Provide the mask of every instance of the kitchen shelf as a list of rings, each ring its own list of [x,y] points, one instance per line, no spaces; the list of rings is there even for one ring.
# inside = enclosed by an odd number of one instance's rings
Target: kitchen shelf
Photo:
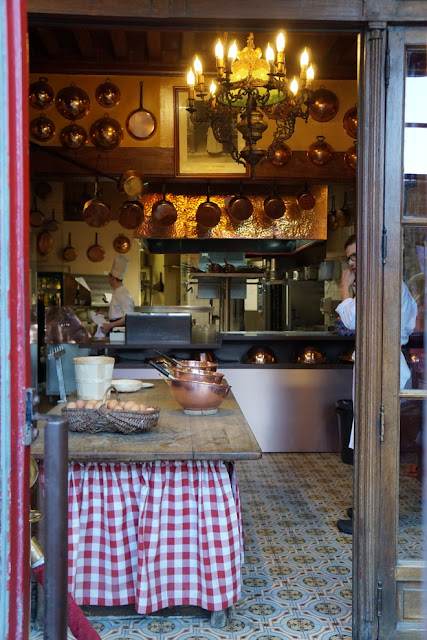
[[[190,278],[198,279],[199,278],[238,278],[243,279],[264,278],[267,276],[266,272],[202,272],[200,273],[196,272],[194,273],[190,273]]]

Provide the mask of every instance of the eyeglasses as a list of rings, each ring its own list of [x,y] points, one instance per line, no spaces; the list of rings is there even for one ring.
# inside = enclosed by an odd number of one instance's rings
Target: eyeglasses
[[[349,264],[351,262],[356,263],[356,253],[354,253],[352,254],[346,258],[346,262]]]

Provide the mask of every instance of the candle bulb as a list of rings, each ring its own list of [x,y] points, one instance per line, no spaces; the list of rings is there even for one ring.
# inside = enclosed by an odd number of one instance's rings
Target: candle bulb
[[[232,65],[235,60],[237,56],[237,45],[235,40],[234,42],[230,47],[228,53],[228,61],[227,68],[229,73],[231,73],[232,69]]]
[[[309,59],[307,49],[305,48],[302,54],[300,59],[301,69],[300,75],[301,79],[305,79],[306,77],[306,71],[308,64]]]
[[[189,92],[189,99],[191,100],[195,98],[195,93],[194,89],[195,81],[195,76],[193,71],[190,67],[190,69],[187,75],[187,81]]]
[[[194,61],[194,69],[196,76],[198,86],[199,84],[202,88],[202,86],[204,83],[204,79],[202,66],[200,61],[196,55],[196,57]]]
[[[295,76],[294,77],[291,83],[290,88],[293,94],[296,96],[298,92],[298,82]]]
[[[309,66],[306,73],[307,81],[307,87],[311,87],[312,82],[314,78],[314,69],[312,65]]]
[[[270,73],[274,74],[275,69],[274,68],[274,52],[272,48],[269,43],[268,43],[266,51],[266,59],[269,64],[270,68]]]
[[[223,46],[220,39],[217,43],[215,49],[216,63],[217,69],[224,67],[224,51]]]
[[[284,55],[285,43],[285,37],[283,33],[279,33],[276,39],[277,59],[278,72],[284,72],[285,53]]]

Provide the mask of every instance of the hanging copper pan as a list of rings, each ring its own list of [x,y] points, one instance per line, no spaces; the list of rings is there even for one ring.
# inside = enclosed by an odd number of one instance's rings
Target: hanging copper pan
[[[240,183],[240,194],[232,197],[228,204],[227,208],[228,212],[232,218],[236,221],[241,222],[246,220],[250,218],[253,212],[253,206],[249,198],[244,195],[242,191],[242,186]]]
[[[70,120],[76,120],[86,116],[90,108],[90,100],[86,91],[78,87],[73,82],[71,85],[62,89],[57,93],[56,100],[56,106],[60,114],[64,117]]]
[[[351,137],[355,139],[357,138],[357,129],[358,125],[357,112],[357,107],[355,106],[348,110],[345,114],[343,118],[343,127],[346,133]]]
[[[126,129],[130,136],[137,140],[145,140],[150,138],[154,133],[156,129],[156,120],[153,114],[149,111],[143,108],[142,104],[143,88],[143,83],[141,80],[140,85],[140,93],[139,108],[131,112],[127,118],[126,123]]]
[[[357,150],[357,142],[358,141],[354,140],[353,146],[346,150],[345,154],[344,155],[344,161],[347,167],[353,171],[356,171],[357,167],[357,157],[358,159]]]
[[[53,242],[53,238],[49,231],[43,231],[38,238],[38,246],[39,252],[43,255],[47,255],[52,250]]]
[[[315,197],[309,190],[307,184],[303,191],[299,194],[297,198],[297,202],[300,208],[304,210],[308,210],[313,209],[316,203]]]
[[[106,108],[111,108],[115,106],[119,103],[121,95],[118,87],[107,77],[105,82],[99,85],[96,90],[95,95],[96,99],[100,105]]]
[[[144,185],[144,180],[143,176],[140,172],[133,170],[127,170],[121,177],[118,185],[119,191],[126,193],[126,195],[132,198],[135,198],[139,196],[143,193]]]
[[[126,229],[132,230],[140,226],[144,219],[144,208],[142,203],[137,200],[132,201],[125,201],[120,207],[118,211],[118,220],[120,225]]]
[[[30,133],[32,137],[36,140],[40,142],[46,142],[53,138],[55,134],[56,129],[55,124],[51,119],[46,117],[43,112],[40,116],[32,120],[30,124]]]
[[[273,193],[265,199],[263,205],[264,211],[267,217],[272,220],[276,220],[282,217],[286,211],[286,207],[285,203],[282,198],[278,194],[276,184],[273,187]]]
[[[313,119],[320,122],[326,122],[332,119],[338,113],[339,107],[339,101],[335,93],[322,87],[313,93],[313,97],[314,101],[310,108],[310,114]]]
[[[273,166],[278,167],[282,167],[286,166],[292,157],[292,150],[288,145],[283,142],[276,144],[272,144],[268,149],[267,157],[269,161]]]
[[[52,88],[48,83],[48,78],[44,77],[40,77],[38,81],[34,82],[30,85],[29,96],[30,105],[34,108],[41,110],[47,109],[53,103],[54,99],[54,92]]]
[[[87,145],[88,137],[85,129],[77,124],[73,123],[73,124],[63,128],[60,134],[60,141],[63,147],[76,151],[83,149]]]
[[[130,250],[131,246],[131,241],[125,236],[121,234],[117,236],[113,242],[113,246],[115,250],[119,253],[124,254],[128,252]]]
[[[166,200],[165,193],[165,185],[163,185],[163,194],[162,199],[154,203],[152,207],[152,215],[153,221],[161,226],[167,227],[172,225],[176,222],[177,216],[177,212],[175,207],[172,202]]]
[[[329,162],[333,155],[334,151],[331,145],[325,141],[325,136],[317,136],[317,141],[311,144],[307,151],[307,157],[314,165],[319,166],[324,166]]]
[[[104,151],[109,151],[118,147],[121,143],[123,139],[123,129],[119,122],[106,114],[105,116],[97,120],[91,125],[90,132],[90,137],[93,144],[97,149]]]
[[[72,245],[71,242],[71,233],[69,233],[68,238],[68,243],[66,247],[64,248],[63,253],[63,257],[65,261],[70,262],[74,261],[77,257],[78,256],[77,251]]]
[[[87,251],[87,258],[93,262],[98,262],[102,261],[105,257],[105,249],[98,244],[98,233],[95,233],[95,244],[89,247]]]
[[[207,197],[206,201],[200,204],[196,212],[196,218],[197,224],[206,229],[210,229],[214,227],[219,223],[221,216],[221,208],[215,203],[210,201],[210,190],[208,184],[207,189]]]
[[[46,222],[46,229],[51,232],[55,232],[58,231],[60,225],[59,224],[55,217],[55,211],[56,210],[52,209],[52,218]]]
[[[96,178],[95,183],[95,192],[93,198],[85,203],[83,210],[83,216],[85,221],[92,227],[102,227],[109,223],[112,218],[111,208],[109,206],[102,202],[98,189],[98,181]]]
[[[34,195],[34,202],[33,209],[31,209],[30,214],[30,225],[33,227],[41,227],[43,224],[45,220],[45,216],[37,207],[36,202],[36,198]]]

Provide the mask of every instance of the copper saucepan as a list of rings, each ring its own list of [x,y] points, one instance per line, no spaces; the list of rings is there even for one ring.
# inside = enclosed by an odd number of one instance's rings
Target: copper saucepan
[[[45,216],[37,207],[36,201],[36,197],[34,195],[34,203],[33,207],[30,212],[30,225],[33,227],[41,227],[43,224],[45,220]]]
[[[200,204],[196,212],[196,221],[201,227],[206,229],[210,229],[214,227],[219,223],[221,216],[221,209],[218,204],[210,201],[210,189],[208,184],[207,189],[207,197],[206,201]]]
[[[112,213],[110,207],[104,203],[103,203],[98,190],[98,181],[96,178],[95,183],[95,190],[93,198],[85,203],[83,210],[83,216],[88,225],[94,227],[104,227],[112,218]]]
[[[95,235],[95,244],[89,247],[87,251],[87,255],[88,259],[94,262],[98,262],[102,261],[105,257],[105,249],[98,244],[98,232]]]
[[[284,214],[286,210],[286,206],[284,201],[278,194],[276,184],[273,188],[273,193],[265,199],[263,205],[264,211],[266,215],[269,219],[274,220],[281,218]]]
[[[227,208],[228,212],[233,219],[238,222],[242,222],[250,218],[253,212],[253,207],[252,203],[249,198],[244,195],[242,191],[242,187],[240,184],[240,194],[232,197],[228,204]]]
[[[152,215],[153,221],[161,226],[167,227],[172,225],[176,222],[177,216],[177,212],[175,207],[172,202],[168,201],[166,198],[165,185],[163,185],[163,192],[162,199],[154,203],[152,207]]]
[[[77,251],[72,245],[71,242],[71,233],[69,233],[68,238],[68,243],[66,247],[64,248],[63,253],[63,257],[65,261],[70,262],[74,261],[77,257],[78,256]]]
[[[313,209],[316,203],[315,197],[309,190],[307,184],[303,191],[299,194],[297,198],[297,202],[300,208],[304,210],[308,210]]]
[[[155,349],[155,353],[161,356],[174,367],[177,367],[183,370],[191,370],[196,373],[201,370],[212,372],[217,370],[217,363],[205,360],[178,360],[167,355]]]

